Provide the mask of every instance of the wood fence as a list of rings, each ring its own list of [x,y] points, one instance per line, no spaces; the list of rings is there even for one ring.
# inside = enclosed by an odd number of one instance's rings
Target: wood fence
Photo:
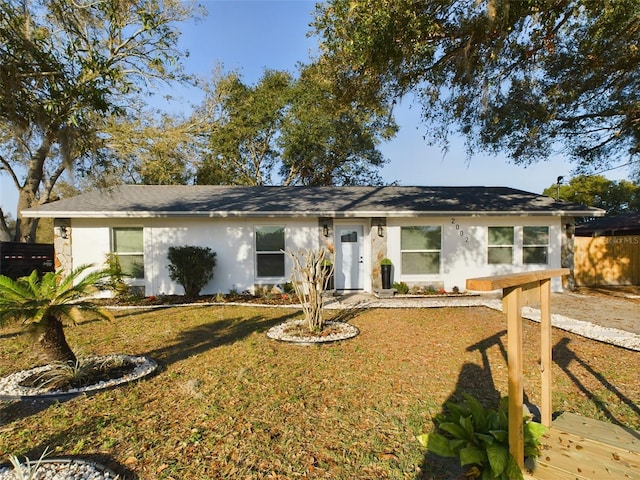
[[[640,235],[621,236],[574,237],[574,275],[577,286],[631,285],[640,285]]]

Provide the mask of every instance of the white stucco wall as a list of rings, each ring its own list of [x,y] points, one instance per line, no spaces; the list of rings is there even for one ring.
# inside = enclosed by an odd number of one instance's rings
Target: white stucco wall
[[[287,282],[290,271],[289,259],[285,258],[285,278],[256,279],[254,267],[254,230],[256,226],[269,225],[285,225],[285,244],[287,249],[318,248],[318,224],[316,218],[300,220],[290,219],[285,220],[272,219],[258,220],[236,219],[121,219],[114,220],[94,219],[74,219],[72,223],[73,239],[72,254],[74,267],[83,263],[103,264],[107,253],[111,252],[111,227],[142,227],[144,234],[144,250],[145,274],[144,285],[146,295],[173,294],[183,294],[183,288],[169,278],[167,266],[167,252],[169,247],[190,245],[212,248],[216,253],[217,263],[213,278],[203,290],[202,294],[225,293],[233,289],[241,292],[245,290],[253,291],[255,285]]]
[[[464,292],[467,278],[561,267],[561,253],[562,222],[560,217],[501,216],[497,217],[475,216],[446,217],[435,216],[410,218],[387,218],[384,233],[387,255],[394,263],[394,281],[404,281],[410,284],[441,283],[448,292],[457,287]],[[143,219],[75,219],[71,220],[73,267],[86,263],[103,264],[107,253],[111,251],[111,227],[142,227],[144,232],[145,279],[137,285],[144,286],[146,295],[171,294],[183,294],[182,287],[169,279],[166,258],[168,247],[190,245],[212,248],[217,254],[217,264],[212,281],[203,289],[202,294],[226,293],[233,289],[241,292],[245,290],[253,291],[255,284],[270,284],[287,282],[290,272],[290,260],[285,258],[285,278],[257,279],[255,271],[254,231],[256,226],[271,225],[284,225],[286,249],[318,248],[320,242],[330,242],[333,237],[333,227],[329,238],[323,238],[317,218],[291,219],[251,219],[225,218],[189,219],[149,218]],[[400,227],[417,225],[436,225],[442,228],[441,268],[437,275],[405,275],[401,270]],[[488,226],[515,226],[514,265],[491,265],[487,263]],[[522,260],[522,230],[523,226],[549,226],[549,260],[547,265],[523,265]],[[335,220],[334,226],[349,225],[362,225],[364,229],[364,264],[365,272],[364,291],[372,291],[372,271],[377,268],[378,259],[372,258],[372,235],[377,242],[377,227],[372,229],[371,219],[354,219]],[[554,279],[551,286],[554,291],[562,290],[560,279]]]
[[[428,284],[432,282],[443,282],[445,290],[450,291],[455,287],[465,291],[466,279],[470,278],[526,271],[530,271],[561,267],[561,252],[560,243],[562,223],[560,217],[543,217],[509,216],[501,217],[461,216],[459,217],[431,217],[404,219],[389,218],[387,222],[388,240],[388,255],[394,265],[394,281],[404,281],[409,284]],[[441,273],[432,275],[406,275],[402,273],[400,246],[400,230],[401,226],[438,226],[442,227]],[[510,265],[495,265],[487,263],[488,233],[488,226],[515,226],[514,264]],[[548,226],[550,240],[548,261],[547,265],[530,264],[526,265],[522,263],[522,234],[524,226]],[[561,279],[553,279],[551,285],[555,292],[561,290]]]

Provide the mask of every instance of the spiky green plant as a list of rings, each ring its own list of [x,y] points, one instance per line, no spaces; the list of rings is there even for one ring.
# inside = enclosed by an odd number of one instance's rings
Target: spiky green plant
[[[88,271],[93,265],[81,265],[65,276],[56,272],[47,272],[41,278],[35,270],[30,276],[14,280],[5,276],[0,276],[0,327],[9,322],[18,321],[25,325],[35,326],[37,342],[47,360],[67,363],[72,365],[77,363],[77,359],[67,342],[64,332],[64,321],[70,321],[74,324],[83,317],[83,312],[90,312],[103,319],[113,318],[107,311],[102,310],[88,298],[96,289],[95,285],[109,276],[104,270]]]
[[[123,368],[126,364],[123,356],[108,357],[86,357],[73,364],[65,362],[51,362],[48,369],[35,376],[33,384],[39,388],[56,389],[62,389],[74,387],[78,387],[86,385],[102,372]]]
[[[37,461],[31,462],[28,457],[25,457],[25,462],[21,463],[18,457],[14,455],[9,456],[9,460],[13,467],[12,474],[16,480],[35,480],[38,476],[40,468],[44,459],[49,453],[49,449],[47,446],[43,453]]]
[[[482,480],[523,480],[523,475],[516,461],[509,451],[508,426],[508,397],[501,398],[498,410],[484,408],[478,400],[468,394],[464,394],[464,401],[459,404],[447,402],[444,413],[436,416],[437,429],[434,433],[417,436],[420,443],[433,453],[445,457],[459,457],[461,466],[468,466],[472,469],[470,476],[481,476]],[[524,420],[524,453],[526,457],[535,457],[539,456],[540,439],[546,430],[541,424],[532,421],[527,416]],[[472,475],[474,471],[479,475]]]
[[[72,382],[80,382],[90,375],[92,365],[79,360],[74,364],[63,362],[51,362],[51,368],[37,375],[35,383],[39,388],[43,388],[47,387],[53,389],[66,385]]]
[[[106,266],[105,271],[107,274],[107,279],[105,283],[106,287],[114,292],[117,297],[126,297],[130,292],[130,288],[124,280],[128,275],[124,273],[118,255],[114,253],[107,253],[105,259],[105,264]]]

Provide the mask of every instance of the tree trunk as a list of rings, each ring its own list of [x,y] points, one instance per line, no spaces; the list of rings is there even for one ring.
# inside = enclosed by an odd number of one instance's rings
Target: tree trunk
[[[62,362],[72,364],[77,363],[77,358],[67,343],[62,322],[56,316],[49,315],[41,321],[39,336],[38,337],[38,342],[48,362]]]
[[[45,135],[40,146],[30,159],[24,184],[19,189],[19,195],[17,209],[17,217],[14,241],[29,243],[35,242],[35,235],[38,223],[38,218],[23,218],[21,212],[23,209],[38,206],[38,194],[44,175],[44,164],[50,152],[55,138],[55,134],[49,131]],[[40,199],[41,203],[45,203],[47,199]]]
[[[0,241],[13,241],[13,234],[7,223],[7,221],[3,211],[0,206]]]
[[[22,217],[17,220],[16,225],[16,229],[14,235],[13,241],[25,243],[36,243],[36,232],[39,219],[35,218],[26,218]]]

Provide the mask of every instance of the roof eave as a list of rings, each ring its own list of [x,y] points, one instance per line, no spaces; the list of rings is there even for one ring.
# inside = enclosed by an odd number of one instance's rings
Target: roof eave
[[[42,211],[28,209],[21,212],[22,216],[28,218],[86,218],[90,219],[107,218],[166,218],[170,217],[209,218],[251,218],[268,217],[272,218],[301,217],[351,218],[374,217],[400,218],[434,216],[541,216],[600,217],[605,215],[605,210],[586,210],[582,211],[552,210],[548,211],[514,210],[486,211],[457,210],[439,211],[388,211],[380,210],[344,212],[340,211],[277,211],[269,212],[247,211],[131,211]]]

